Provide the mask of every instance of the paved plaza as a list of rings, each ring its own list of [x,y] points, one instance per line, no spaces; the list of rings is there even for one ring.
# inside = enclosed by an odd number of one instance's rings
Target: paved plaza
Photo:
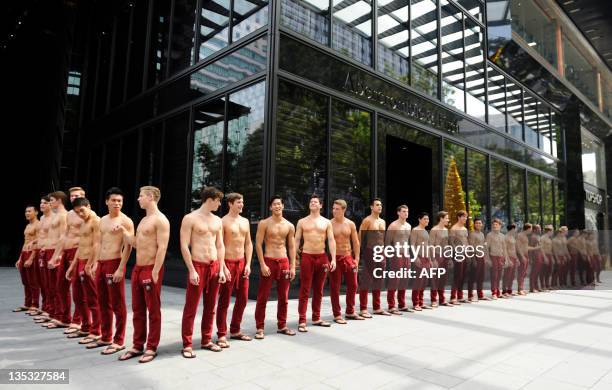
[[[181,358],[181,318],[185,292],[179,288],[164,287],[162,294],[163,325],[158,357],[151,363],[139,364],[136,359],[125,362],[117,362],[117,355],[102,356],[99,350],[88,350],[62,335],[62,330],[47,330],[35,324],[29,316],[10,311],[22,302],[23,289],[16,269],[0,268],[0,368],[69,368],[70,385],[55,385],[51,388],[98,389],[186,389],[191,388],[222,389],[357,389],[530,389],[612,389],[612,271],[603,273],[604,284],[595,290],[565,290],[432,310],[389,317],[379,317],[365,321],[353,321],[346,325],[334,325],[330,328],[309,327],[309,333],[291,337],[275,334],[276,301],[268,304],[265,340],[247,342],[233,341],[230,348],[218,353],[196,349],[197,359]],[[254,333],[254,301],[249,301],[243,323],[245,332]],[[289,327],[297,328],[297,299],[289,302]],[[129,290],[127,285],[128,323],[126,340],[131,341],[132,333]],[[200,342],[201,306],[196,319],[194,345]],[[325,297],[322,312],[325,319],[332,320],[329,298]],[[31,385],[11,386],[22,389],[35,387]]]

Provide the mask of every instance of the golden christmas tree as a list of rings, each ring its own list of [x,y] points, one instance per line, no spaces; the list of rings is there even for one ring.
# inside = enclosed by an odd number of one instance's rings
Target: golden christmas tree
[[[466,210],[465,197],[465,193],[463,189],[461,179],[454,156],[451,156],[445,182],[444,199],[444,209],[449,213],[450,223],[451,227],[457,220],[457,212],[461,210]],[[469,230],[472,230],[472,223],[470,218],[467,226]]]

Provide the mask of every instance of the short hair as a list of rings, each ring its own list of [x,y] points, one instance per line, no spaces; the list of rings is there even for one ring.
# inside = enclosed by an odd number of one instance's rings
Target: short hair
[[[154,186],[144,186],[140,188],[140,191],[143,192],[150,194],[153,198],[155,202],[159,201],[161,197],[161,194],[160,189]]]
[[[438,223],[444,218],[448,215],[448,212],[444,211],[440,211],[437,213],[436,220],[436,224]]]
[[[347,202],[343,199],[337,199],[332,203],[338,205],[344,210],[346,210],[347,206]]]
[[[370,206],[375,205],[373,204],[377,201],[381,202],[382,205],[382,199],[378,197],[376,197],[372,199],[370,205]]]
[[[50,198],[49,195],[43,195],[42,197],[41,195],[41,200],[45,201],[46,202],[50,202]]]
[[[311,200],[316,198],[321,205],[322,203],[321,199],[319,195],[315,193],[314,193],[312,194],[311,195],[309,201],[311,201]]]
[[[426,212],[420,212],[417,217],[418,220],[420,220],[425,217],[429,217],[429,214]]]
[[[233,192],[228,194],[227,193],[226,197],[228,204],[232,204],[236,201],[242,199],[243,199],[243,195],[239,193]]]
[[[458,210],[456,214],[457,218],[464,216],[467,216],[467,211],[463,210]]]
[[[38,206],[35,205],[30,203],[31,204],[27,204],[25,208],[25,209],[29,208],[33,208],[36,212],[40,211],[38,209]]]
[[[82,198],[77,198],[72,201],[72,206],[73,208],[85,206],[85,207],[90,205],[90,203],[88,199],[84,197]]]
[[[64,204],[67,198],[66,193],[62,191],[55,191],[48,194],[49,198],[54,198],[61,201]]]
[[[510,224],[508,224],[507,227],[507,231],[512,231],[510,230],[516,229],[516,224],[512,223]]]
[[[492,221],[492,223],[497,223],[501,226],[499,227],[503,226],[503,224],[502,220],[498,218],[494,218]]]
[[[399,212],[403,209],[409,210],[408,206],[404,204],[401,205],[396,208],[396,212]]]
[[[79,191],[83,191],[81,192],[85,193],[85,191],[82,187],[77,186],[69,188],[68,193],[69,191],[69,194],[73,192]]]
[[[533,227],[532,226],[530,223],[525,223],[523,226],[523,230],[527,230]]]
[[[283,204],[283,198],[279,195],[272,195],[268,202],[268,207],[270,207],[274,201],[278,199],[279,200],[281,201],[281,204]]]
[[[205,186],[201,191],[201,201],[206,203],[207,199],[210,199],[215,200],[219,199],[219,200],[223,198],[223,194],[220,190],[215,187],[211,186]]]
[[[122,197],[123,198],[124,197],[124,193],[123,192],[120,188],[116,187],[112,187],[108,189],[105,194],[105,199],[108,200],[109,200],[112,195],[118,195]]]
[[[483,222],[481,218],[479,217],[475,217],[473,220],[474,223],[479,221],[482,222]]]
[[[552,225],[546,225],[544,228],[545,231],[548,232],[552,231],[554,230]]]

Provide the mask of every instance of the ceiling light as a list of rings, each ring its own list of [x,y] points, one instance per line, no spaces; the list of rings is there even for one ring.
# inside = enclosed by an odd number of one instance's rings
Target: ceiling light
[[[529,45],[527,46],[532,46],[530,47],[535,46],[538,44],[535,42],[531,42],[527,44]]]
[[[569,13],[573,13],[577,12],[581,10],[580,8],[575,8],[577,9],[573,9],[569,11]]]

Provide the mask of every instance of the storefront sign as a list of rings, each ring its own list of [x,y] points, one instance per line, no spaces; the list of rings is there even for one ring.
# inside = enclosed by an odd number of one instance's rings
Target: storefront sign
[[[391,96],[383,91],[375,89],[365,84],[359,77],[348,71],[344,85],[344,90],[356,95],[362,99],[366,99],[383,107],[389,110],[398,112],[404,116],[408,116],[418,121],[438,129],[444,130],[451,133],[455,133],[459,131],[459,126],[457,120],[449,117],[441,110],[430,109],[431,103],[420,100],[406,94],[405,97],[399,98]]]
[[[601,194],[592,192],[586,189],[585,190],[585,197],[586,201],[597,205],[601,205],[603,200],[603,196]]]

